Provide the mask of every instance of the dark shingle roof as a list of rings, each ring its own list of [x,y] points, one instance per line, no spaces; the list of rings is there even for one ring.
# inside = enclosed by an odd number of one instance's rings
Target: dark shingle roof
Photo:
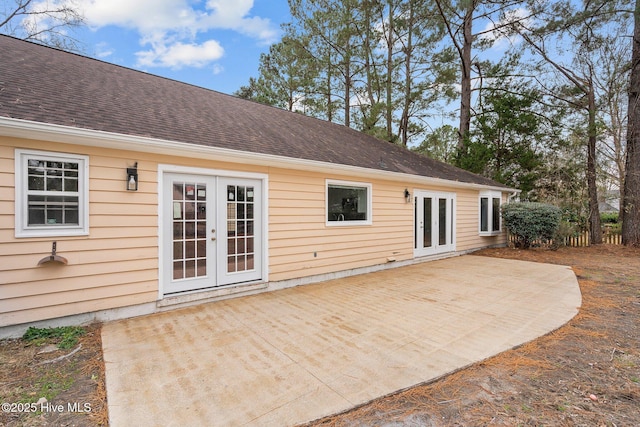
[[[206,89],[5,36],[0,36],[0,116],[87,129],[230,149],[374,169],[491,186],[504,186],[488,179],[414,153],[404,148],[372,137],[343,126],[249,101]]]

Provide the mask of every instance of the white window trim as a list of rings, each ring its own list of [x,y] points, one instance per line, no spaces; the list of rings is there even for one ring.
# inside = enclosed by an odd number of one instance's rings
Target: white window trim
[[[494,230],[482,231],[482,225],[481,221],[482,215],[482,206],[481,202],[482,198],[489,198],[488,209],[488,224],[490,229],[493,222],[494,213],[493,210],[493,198],[500,198],[500,207],[503,203],[502,198],[502,193],[499,191],[480,191],[478,199],[478,231],[480,236],[494,236],[502,234],[502,221],[501,217],[500,212],[497,212],[499,220],[499,226],[498,230]]]
[[[324,200],[325,208],[324,213],[326,226],[331,227],[365,226],[372,225],[372,219],[373,215],[372,210],[372,184],[370,183],[359,182],[327,179],[325,183],[325,202]],[[329,200],[329,196],[328,194],[330,185],[349,186],[367,188],[367,220],[347,221],[328,221]]]
[[[38,237],[57,237],[89,235],[89,157],[83,155],[31,150],[15,149],[15,238]],[[78,192],[79,200],[78,225],[58,225],[54,227],[45,225],[35,226],[28,226],[27,185],[27,167],[28,159],[33,157],[49,159],[54,161],[73,162],[79,162]]]

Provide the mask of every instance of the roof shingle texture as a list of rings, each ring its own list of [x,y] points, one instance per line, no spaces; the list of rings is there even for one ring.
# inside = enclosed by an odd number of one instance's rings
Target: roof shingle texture
[[[504,186],[486,178],[412,152],[406,149],[343,126],[249,101],[210,90],[5,36],[0,36],[0,116],[101,131],[257,153],[360,167],[491,186]]]

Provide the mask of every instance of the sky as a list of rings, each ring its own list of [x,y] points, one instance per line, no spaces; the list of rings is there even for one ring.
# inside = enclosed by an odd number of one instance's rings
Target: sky
[[[87,25],[71,35],[79,41],[83,54],[97,59],[230,94],[248,84],[251,77],[258,77],[259,58],[262,53],[268,52],[270,46],[280,40],[282,33],[281,25],[291,21],[287,0],[33,0],[32,7],[36,9],[47,4],[51,6],[70,3],[84,15]],[[501,51],[505,48],[498,43],[495,47]]]
[[[287,0],[74,0],[84,13],[88,27],[73,34],[82,44],[84,54],[101,60],[230,94],[249,82],[249,77],[257,77],[260,54],[268,51],[270,45],[281,39],[281,24],[291,21]]]

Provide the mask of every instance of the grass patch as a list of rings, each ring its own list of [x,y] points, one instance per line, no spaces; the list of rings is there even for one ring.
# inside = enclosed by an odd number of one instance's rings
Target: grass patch
[[[66,327],[46,328],[41,328],[29,327],[22,338],[26,341],[38,346],[50,341],[55,341],[59,349],[69,349],[75,346],[78,342],[78,337],[85,334],[85,330],[83,327],[71,326],[64,326]]]
[[[70,389],[74,382],[74,378],[70,376],[65,376],[58,373],[48,373],[38,380],[36,384],[37,389],[35,399],[36,400],[41,397],[45,397],[49,402],[56,397],[62,392]]]

